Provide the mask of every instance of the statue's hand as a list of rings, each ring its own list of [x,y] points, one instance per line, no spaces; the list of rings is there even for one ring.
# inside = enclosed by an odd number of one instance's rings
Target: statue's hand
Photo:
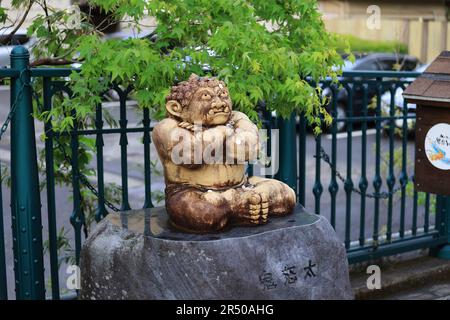
[[[227,138],[226,142],[227,152],[230,152],[231,157],[239,161],[244,161],[253,160],[257,158],[259,148],[259,144],[258,137],[252,132],[242,130],[238,128],[232,135]]]
[[[206,134],[209,136],[215,136],[216,138],[225,139],[230,136],[234,134],[234,130],[224,125],[218,125],[204,130],[204,134]]]
[[[196,129],[195,125],[192,124],[188,122],[183,122],[185,121],[178,123],[178,127],[180,127],[188,130],[193,131]]]
[[[230,126],[222,125],[220,129],[222,130],[222,133],[225,138],[228,138],[235,134],[235,128]]]

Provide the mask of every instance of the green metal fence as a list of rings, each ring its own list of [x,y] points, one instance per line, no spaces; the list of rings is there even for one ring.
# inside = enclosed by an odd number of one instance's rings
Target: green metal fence
[[[296,126],[296,119],[273,121],[271,127],[279,127],[281,145],[292,145],[288,152],[280,151],[281,163],[277,177],[297,190],[298,199],[301,204],[306,205],[306,194],[311,191],[314,196],[313,208],[316,214],[327,214],[332,225],[336,230],[338,221],[345,221],[342,228],[344,232],[343,240],[348,253],[349,262],[354,263],[417,249],[438,247],[449,242],[449,197],[419,193],[413,186],[413,177],[414,146],[409,145],[408,120],[415,120],[415,110],[409,110],[408,105],[403,100],[400,106],[396,106],[397,90],[402,90],[420,74],[416,72],[353,71],[344,73],[338,85],[328,81],[322,81],[322,88],[329,91],[330,100],[329,109],[334,119],[328,135],[329,145],[324,148],[324,134],[316,137],[314,154],[315,164],[313,172],[306,169],[307,157],[311,156],[306,149],[307,126],[305,119],[301,116]],[[324,187],[327,187],[330,205],[326,213],[323,207]],[[384,112],[382,106],[383,96],[386,92],[390,92],[390,98]],[[385,224],[381,227],[380,222],[382,204],[388,208],[384,212]],[[355,129],[358,129],[359,150],[354,151]],[[316,176],[311,187],[306,185],[307,174]],[[338,149],[338,135],[344,134],[345,144]],[[337,158],[344,154],[344,167],[339,168]],[[374,135],[374,141],[368,146],[368,133],[370,129]],[[369,156],[374,159],[374,165],[369,169],[367,164]],[[323,181],[323,170],[328,170],[329,174],[328,181]],[[339,123],[345,123],[344,133],[338,133]],[[345,208],[344,213],[337,217],[337,207]],[[393,219],[399,220],[398,230],[393,229]],[[449,258],[447,250],[441,250],[441,257]],[[352,237],[351,233],[359,228],[357,240]],[[382,145],[387,147],[383,160]],[[341,191],[345,197],[339,201],[338,196]],[[407,202],[411,204],[407,214]],[[358,206],[354,205],[355,199],[359,202]],[[418,216],[423,216],[420,224]],[[394,207],[394,201],[399,203]],[[297,151],[296,157],[293,150]]]
[[[434,213],[431,209],[436,197],[432,195],[423,195],[412,189],[408,191],[407,183],[413,179],[408,151],[407,121],[403,121],[400,138],[396,137],[395,121],[413,119],[415,115],[409,114],[405,104],[397,115],[393,97],[390,102],[388,115],[382,115],[381,97],[387,90],[393,94],[419,74],[410,72],[351,72],[343,74],[342,87],[324,80],[321,87],[331,95],[330,111],[335,118],[325,143],[325,135],[315,137],[309,133],[304,116],[293,116],[286,120],[276,118],[266,111],[264,123],[267,129],[280,129],[280,168],[276,178],[286,182],[297,191],[298,201],[305,206],[313,194],[312,210],[319,214],[326,214],[335,229],[342,220],[343,239],[351,263],[421,248],[436,248],[449,243],[450,203],[448,198],[437,196]],[[34,122],[32,116],[32,103],[31,80],[40,80],[42,96],[34,97],[42,102],[44,110],[52,109],[52,97],[60,91],[71,93],[65,82],[74,69],[54,68],[29,68],[27,50],[16,46],[11,55],[11,68],[0,69],[0,78],[11,78],[11,207],[14,260],[14,279],[6,279],[5,249],[1,184],[0,191],[0,299],[7,299],[7,281],[14,281],[17,299],[45,299],[45,288],[42,222]],[[80,185],[86,183],[86,178],[80,173],[78,160],[79,138],[88,135],[96,138],[96,168],[97,180],[91,190],[98,198],[95,220],[101,220],[112,207],[105,197],[104,157],[104,134],[119,134],[121,174],[121,210],[130,209],[128,185],[127,137],[129,133],[141,133],[144,153],[145,209],[153,206],[151,198],[150,119],[148,109],[143,112],[142,127],[127,127],[127,96],[130,91],[116,87],[120,100],[119,126],[115,128],[104,128],[102,105],[96,106],[96,120],[92,128],[75,128],[67,134],[70,139],[70,159],[72,174],[73,210],[69,218],[73,228],[77,264],[83,238],[83,225],[85,217],[81,204]],[[56,216],[63,214],[56,208],[54,151],[61,147],[55,141],[56,133],[52,131],[51,121],[47,121],[44,126],[47,137],[45,141],[45,183],[46,187],[50,274],[52,299],[61,299],[58,271],[57,233]],[[344,151],[338,146],[339,122],[345,123],[345,167],[338,169],[338,159]],[[328,187],[329,205],[325,213],[323,203],[325,195],[324,187]],[[382,146],[387,141],[387,159],[382,163]],[[368,130],[374,131],[373,149],[369,144]],[[373,170],[366,166],[371,155],[375,160]],[[359,129],[357,154],[354,139],[355,129]],[[308,151],[308,139],[314,139],[314,150]],[[385,231],[380,225],[381,214],[386,220]],[[386,218],[380,208],[383,204],[387,206]],[[399,219],[398,231],[393,229],[393,222]],[[314,170],[306,167],[312,157]],[[395,150],[402,150],[400,160],[395,155]],[[358,230],[357,240],[352,237],[352,230]],[[314,177],[313,185],[308,185],[308,177]],[[393,204],[397,196],[401,205]],[[374,108],[369,107],[374,95]],[[345,207],[343,214],[339,214],[340,207]],[[395,148],[395,141],[400,141],[400,146]],[[383,131],[387,131],[387,139],[383,137]],[[396,163],[400,172],[396,177]],[[359,219],[355,222],[354,215],[355,211]],[[361,103],[354,99],[358,94]],[[328,180],[323,182],[325,172]],[[359,204],[354,205],[357,196]],[[344,108],[345,116],[340,116]],[[408,198],[412,205],[408,207]],[[344,194],[342,202],[339,197]]]

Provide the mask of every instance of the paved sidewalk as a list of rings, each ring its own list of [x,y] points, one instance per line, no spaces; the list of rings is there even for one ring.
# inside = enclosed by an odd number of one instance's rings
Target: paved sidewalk
[[[374,299],[387,300],[450,300],[450,261],[428,256],[421,257],[398,262],[388,261],[378,263],[381,270],[381,289],[377,290],[369,290],[366,283],[369,276],[366,272],[365,266],[360,266],[357,271],[351,271],[350,276],[353,289],[355,294],[355,298],[361,300],[370,300]],[[377,265],[374,261],[372,264]]]
[[[387,300],[450,300],[450,281],[444,281],[442,282],[430,283],[430,284],[423,286],[407,289],[409,290],[403,290],[396,293],[388,294],[380,299]]]

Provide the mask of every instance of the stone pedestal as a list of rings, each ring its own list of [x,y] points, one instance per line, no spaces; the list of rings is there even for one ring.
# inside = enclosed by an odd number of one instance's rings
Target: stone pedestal
[[[272,218],[267,225],[255,227],[236,227],[221,233],[201,235],[180,233],[169,226],[164,208],[131,211],[110,215],[97,226],[85,243],[81,253],[82,299],[352,299],[353,295],[349,280],[347,259],[344,247],[325,218],[305,212],[299,205],[291,216],[280,218]]]

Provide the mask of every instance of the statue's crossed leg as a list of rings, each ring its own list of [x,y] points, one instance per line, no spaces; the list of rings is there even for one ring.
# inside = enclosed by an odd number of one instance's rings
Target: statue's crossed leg
[[[294,208],[296,197],[294,191],[285,184],[276,180],[257,177],[251,177],[248,181],[250,186],[231,188],[225,191],[215,191],[211,190],[205,191],[192,187],[187,187],[168,196],[167,204],[169,209],[171,220],[177,227],[193,232],[211,232],[220,230],[228,223],[232,224],[236,223],[240,225],[257,225],[267,223],[269,216],[280,216],[290,214]]]

